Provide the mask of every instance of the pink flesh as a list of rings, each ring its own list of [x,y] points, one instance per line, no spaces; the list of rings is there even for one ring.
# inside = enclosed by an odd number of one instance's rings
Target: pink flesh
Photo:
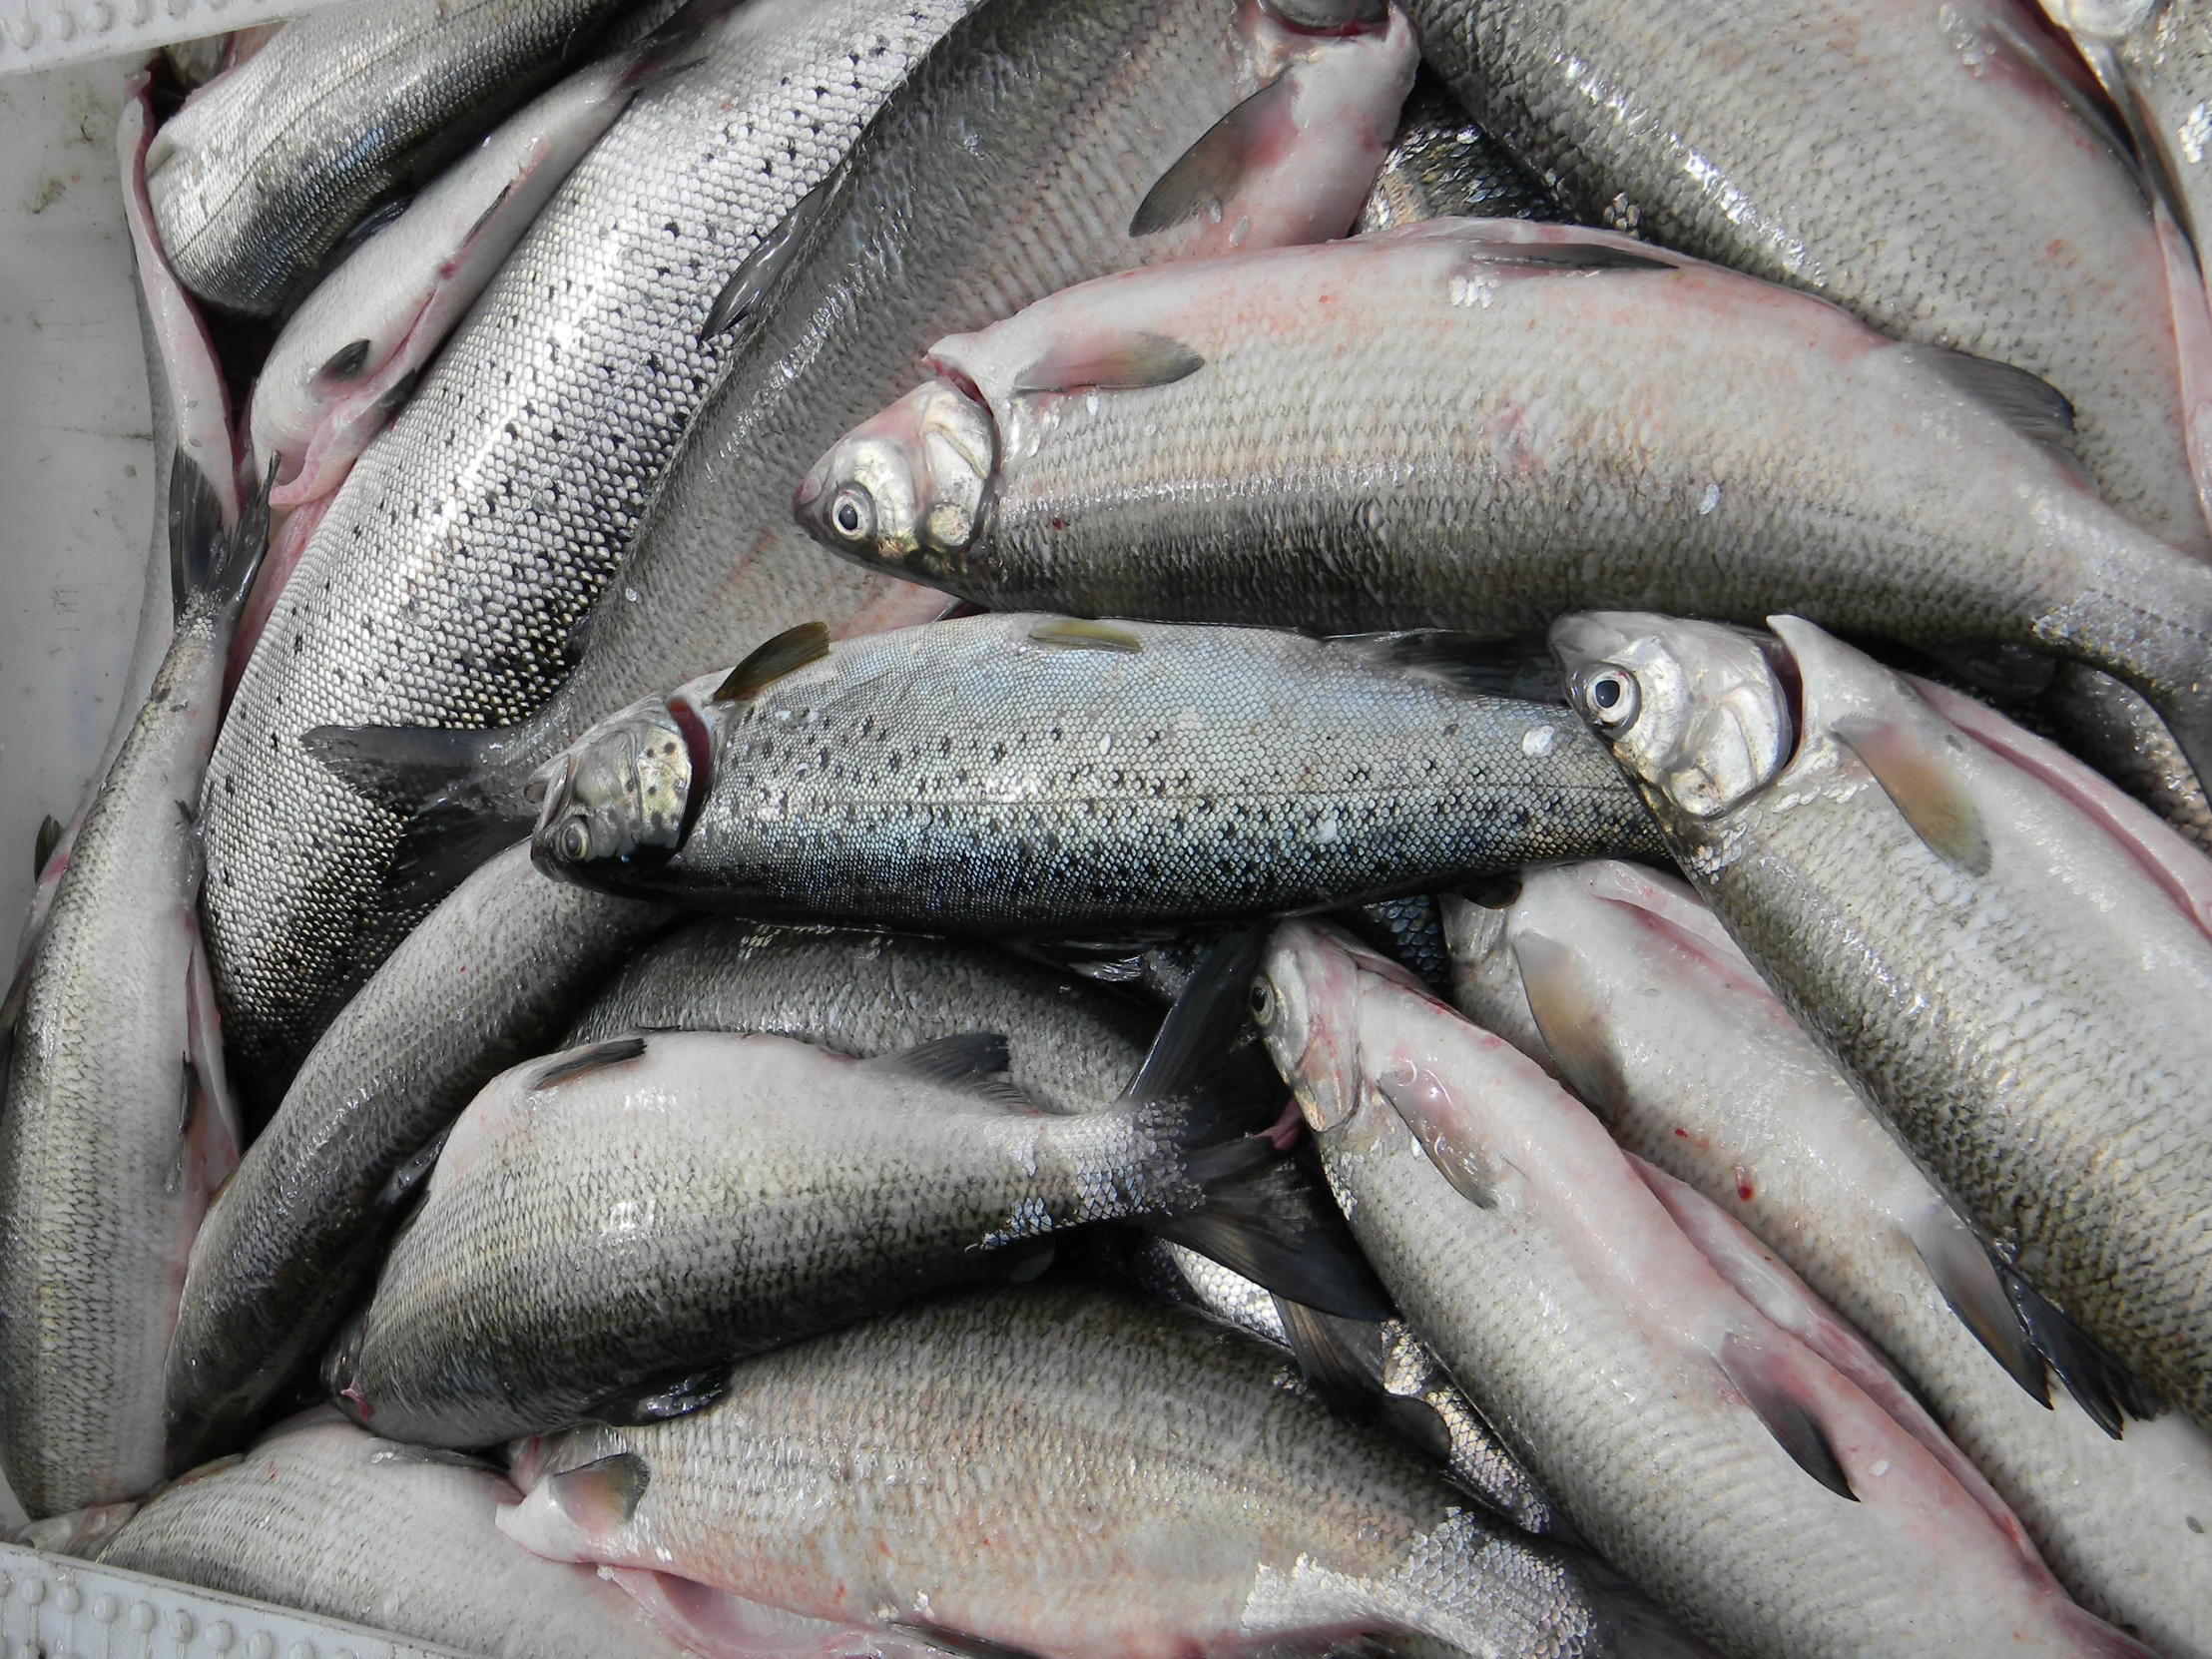
[[[233,445],[228,394],[206,326],[161,250],[145,179],[145,163],[152,123],[146,88],[149,77],[142,70],[129,81],[118,133],[118,155],[125,186],[125,213],[141,283],[163,357],[161,367],[168,383],[178,446],[199,464],[217,493],[225,527],[235,526],[242,506],[238,480],[239,459]]]
[[[227,710],[273,610],[333,497],[325,495],[287,513],[275,525],[268,550],[233,635],[226,666],[222,703]]]
[[[2039,1563],[2020,1554],[2016,1529],[1996,1527],[1982,1498],[1964,1488],[1934,1454],[1864,1390],[1748,1302],[1685,1235],[1596,1119],[1507,1043],[1466,1023],[1428,997],[1356,969],[1346,938],[1334,929],[1296,920],[1279,928],[1270,959],[1292,954],[1304,984],[1317,987],[1300,1078],[1355,1053],[1359,1072],[1372,1079],[1416,1073],[1430,1130],[1476,1152],[1519,1185],[1513,1203],[1531,1216],[1602,1302],[1625,1309],[1653,1350],[1678,1356],[1683,1409],[1750,1413],[1719,1365],[1727,1338],[1734,1335],[1737,1363],[1749,1362],[1820,1423],[1860,1500],[1922,1552],[1965,1565],[1972,1556],[1999,1582],[2024,1578],[2021,1614],[2067,1621],[2075,1612]],[[1359,980],[1356,996],[1336,991],[1350,976]],[[1710,1378],[1709,1392],[1688,1380]]]
[[[2142,804],[2064,750],[2024,730],[1978,701],[1909,674],[1903,677],[1935,712],[1991,753],[2061,797],[2090,820],[2208,936],[2212,939],[2212,862]]]
[[[2208,524],[2212,526],[2212,309],[2208,304],[2204,278],[2194,251],[2163,201],[2154,207],[2155,226],[2164,263],[2180,368],[2180,391],[2187,451],[2201,507]],[[2212,557],[2202,546],[2186,548],[2201,557]]]
[[[1631,1153],[1628,1160],[1690,1241],[1724,1279],[1759,1310],[1845,1376],[1922,1443],[2030,1560],[2039,1560],[2018,1521],[1987,1481],[1931,1417],[1870,1342],[1825,1304],[1739,1221],[1703,1194]]]

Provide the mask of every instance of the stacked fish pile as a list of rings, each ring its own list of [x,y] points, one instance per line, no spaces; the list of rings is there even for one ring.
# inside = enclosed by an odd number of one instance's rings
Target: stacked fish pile
[[[2198,246],[2211,212],[2212,2],[1830,0],[367,0],[173,54],[134,91],[120,137],[166,465],[134,711],[77,822],[43,833],[0,1116],[0,1460],[39,1545],[491,1655],[2140,1655],[2212,1659],[2212,338]]]

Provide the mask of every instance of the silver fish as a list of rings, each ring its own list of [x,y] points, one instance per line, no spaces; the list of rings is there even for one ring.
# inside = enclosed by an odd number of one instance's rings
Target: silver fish
[[[446,630],[402,695],[355,697],[306,658],[273,667],[270,732],[237,750],[267,781],[271,811],[234,844],[257,893],[221,924],[234,997],[277,937],[318,954],[316,916],[336,896],[347,911],[374,891],[403,817],[422,796],[386,792],[386,753],[445,756],[461,796],[509,814],[532,771],[602,715],[727,659],[731,641],[819,617],[845,635],[926,620],[943,608],[934,595],[825,562],[789,518],[789,489],[813,453],[914,373],[928,342],[949,327],[976,326],[1070,280],[1214,248],[1264,246],[1341,234],[1368,188],[1415,61],[1409,28],[1378,0],[1319,0],[1324,27],[1294,26],[1261,0],[997,0],[947,39],[885,110],[801,235],[772,306],[760,284],[738,281],[717,308],[756,317],[741,356],[668,477],[621,570],[576,633],[582,656],[546,707],[487,684],[473,589],[456,586],[452,611],[425,609],[404,564],[385,573],[380,607],[409,637]],[[525,571],[512,577],[520,608],[550,607],[545,692],[566,664],[550,662],[589,594],[574,584],[525,599]],[[440,733],[313,730],[318,722],[423,721],[437,715]],[[350,849],[342,875],[298,850],[308,839]],[[338,648],[382,672],[387,658],[347,629]],[[374,807],[352,798],[308,753],[359,783],[364,766]],[[471,841],[455,836],[447,854],[463,869]],[[531,716],[513,732],[482,729]]]
[[[1080,1659],[1305,1650],[1359,1635],[1428,1638],[1419,1651],[1497,1656],[1684,1655],[1698,1650],[1645,1608],[1622,1602],[1582,1560],[1475,1516],[1449,1487],[1382,1436],[1331,1420],[1315,1402],[1278,1386],[1279,1352],[1168,1305],[1088,1287],[1042,1286],[936,1300],[738,1367],[720,1403],[676,1421],[630,1428],[586,1427],[529,1449],[531,1491],[500,1523],[510,1538],[560,1559],[649,1569],[823,1618],[939,1636],[963,1651],[1021,1651]]]
[[[1397,129],[1355,230],[1362,235],[1440,217],[1507,217],[1550,221],[1566,217],[1555,195],[1473,122],[1454,94],[1425,67],[1416,77]]]
[[[1785,1003],[1865,1087],[1941,1183],[2012,1257],[2022,1277],[2201,1423],[2212,1424],[2212,1226],[2201,1197],[2212,1185],[2212,1031],[2202,1014],[2212,990],[2212,864],[2142,808],[1992,717],[1945,718],[1898,676],[1797,618],[1772,618],[1773,638],[1638,613],[1562,618],[1552,637],[1577,702],[1645,797],[1687,875]]]
[[[2088,1609],[2175,1659],[2212,1656],[2212,1536],[2189,1525],[2212,1523],[2212,1436],[2175,1410],[2125,1425],[2100,1374],[2107,1362],[2004,1275],[1942,1193],[1777,1001],[1707,909],[1676,879],[1615,862],[1533,871],[1504,911],[1494,948],[1523,991],[1520,1019],[1540,1025],[1549,1053],[1622,1144],[1726,1208],[1903,1369],[1936,1417],[2013,1510],[2060,1581]],[[1758,1258],[1744,1258],[1746,1293],[1762,1272]]]
[[[709,37],[706,61],[639,94],[545,208],[395,419],[332,498],[243,678],[213,765],[209,803],[210,936],[236,1054],[271,1101],[321,1029],[442,891],[395,906],[378,900],[400,818],[368,805],[296,749],[297,734],[324,721],[430,720],[491,725],[522,718],[559,683],[571,629],[637,526],[647,498],[735,350],[731,333],[705,327],[726,284],[767,278],[788,247],[793,216],[838,165],[884,98],[972,0],[751,0]],[[866,585],[841,582],[833,597],[846,604]],[[522,831],[477,846],[477,862]]]
[[[589,893],[542,877],[521,845],[484,866],[424,920],[323,1034],[207,1214],[195,1237],[167,1365],[166,1404],[173,1467],[232,1448],[286,1382],[321,1351],[372,1278],[387,1238],[435,1159],[440,1137],[476,1093],[496,1075],[547,1046],[629,948],[667,923],[671,913],[660,906]]]
[[[1532,636],[1567,609],[1628,604],[1753,621],[1787,605],[1840,627],[1908,641],[1997,640],[2071,655],[2126,678],[2157,705],[2198,767],[2212,776],[2212,684],[2203,675],[2212,620],[2212,571],[2106,507],[2052,447],[2013,428],[2049,390],[2004,367],[1888,339],[1820,300],[1600,231],[1493,220],[1436,222],[1374,238],[1154,272],[1062,291],[987,330],[938,341],[931,359],[943,371],[830,449],[800,486],[799,515],[830,548],[992,607],[1296,626],[1331,632],[1428,625]],[[1138,338],[1162,341],[1156,382],[1062,394],[1031,366]]]
[[[667,1029],[772,1032],[868,1058],[967,1032],[989,1029],[1008,1038],[1010,1081],[1047,1111],[1088,1112],[1110,1107],[1142,1065],[1160,1024],[1158,1010],[978,943],[852,930],[761,926],[719,918],[701,918],[634,956],[575,1021],[560,1046],[571,1049],[637,1032]]]
[[[299,297],[348,230],[376,203],[423,180],[559,74],[564,56],[614,12],[621,0],[373,0],[368,4],[294,19],[251,56],[201,87],[157,135],[148,162],[149,186],[164,246],[190,289],[226,309],[266,317]]]
[[[1416,0],[1411,6],[1426,55],[1478,119],[1586,218],[1828,297],[1887,334],[2005,361],[2058,387],[2077,416],[2071,442],[2112,502],[2152,533],[2198,553],[2212,545],[2192,480],[2167,259],[2122,143],[2090,106],[2094,85],[2019,0],[1816,0],[1781,15],[1754,0],[1711,0],[1687,12],[1614,0]]]
[[[1778,1659],[1881,1652],[2146,1654],[2147,1650],[2069,1603],[2009,1514],[1869,1347],[1778,1268],[1777,1296],[1800,1304],[1790,1330],[1738,1293],[1678,1223],[1669,1204],[1585,1108],[1506,1042],[1467,1024],[1393,964],[1325,924],[1294,920],[1279,926],[1253,995],[1269,1049],[1293,1085],[1355,1232],[1413,1324],[1585,1536],[1689,1625],[1737,1654]]]
[[[519,1066],[487,1086],[453,1127],[417,1210],[390,1250],[370,1303],[339,1338],[323,1368],[330,1393],[376,1430],[426,1444],[477,1445],[566,1425],[590,1414],[663,1415],[696,1397],[696,1379],[732,1361],[948,1284],[1043,1271],[1052,1232],[1097,1221],[1167,1221],[1202,1208],[1212,1187],[1271,1165],[1275,1142],[1239,1132],[1255,1116],[1241,1096],[1134,1097],[1108,1112],[1047,1116],[991,1078],[1007,1064],[1004,1037],[966,1034],[864,1062],[780,1035],[682,1032],[620,1038]],[[1276,1119],[1264,1092],[1260,1128]]]
[[[1011,613],[969,618],[830,645],[817,627],[779,636],[738,667],[606,720],[539,776],[545,796],[533,841],[541,868],[604,889],[770,918],[873,920],[998,936],[1261,914],[1374,898],[1550,857],[1651,851],[1650,826],[1561,709],[1483,691],[1486,661],[1454,636],[1404,635],[1330,642],[1260,630],[1107,624]]]
[[[497,1659],[679,1659],[690,1651],[657,1630],[628,1596],[590,1571],[545,1561],[498,1536],[494,1516],[519,1496],[498,1468],[379,1439],[320,1406],[274,1428],[247,1453],[197,1470],[152,1499],[97,1551],[102,1564],[276,1603]]]
[[[226,536],[216,498],[194,462],[181,452],[172,460],[174,636],[147,700],[88,811],[58,883],[30,972],[0,1119],[0,1453],[11,1489],[34,1517],[135,1496],[165,1475],[159,1373],[176,1314],[185,1253],[212,1192],[237,1160],[240,1130],[226,1083],[218,1014],[198,931],[201,851],[192,808],[217,728],[223,653],[266,540],[266,503],[257,503]]]

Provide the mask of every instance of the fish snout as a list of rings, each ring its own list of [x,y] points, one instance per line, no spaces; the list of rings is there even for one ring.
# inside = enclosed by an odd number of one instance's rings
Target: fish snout
[[[1294,918],[1279,925],[1269,943],[1252,987],[1251,1015],[1280,1073],[1288,1083],[1310,1128],[1319,1135],[1343,1126],[1362,1099],[1356,1023],[1359,966],[1332,929]]]

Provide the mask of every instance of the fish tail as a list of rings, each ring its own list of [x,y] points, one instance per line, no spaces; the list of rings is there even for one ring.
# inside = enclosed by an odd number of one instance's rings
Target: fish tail
[[[187,451],[179,447],[172,464],[168,510],[173,605],[179,622],[191,611],[212,613],[235,625],[269,545],[269,494],[276,468],[242,509],[237,525],[225,532],[220,497],[214,482]]]
[[[515,728],[468,729],[324,726],[302,733],[300,748],[364,800],[406,821],[382,883],[383,902],[403,908],[436,902],[487,860],[528,834],[536,816],[509,785],[510,772],[501,764],[516,736]]]

